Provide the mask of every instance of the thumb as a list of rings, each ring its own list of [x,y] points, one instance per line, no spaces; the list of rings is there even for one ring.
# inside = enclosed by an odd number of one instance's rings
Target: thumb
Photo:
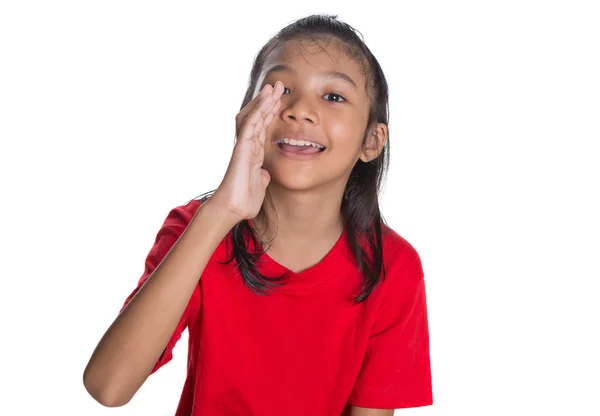
[[[261,168],[260,172],[261,178],[260,178],[262,189],[265,190],[270,181],[270,175],[265,169]]]

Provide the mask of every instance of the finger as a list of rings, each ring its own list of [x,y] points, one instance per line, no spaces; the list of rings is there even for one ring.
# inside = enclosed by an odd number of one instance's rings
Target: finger
[[[264,122],[263,120],[261,127],[258,132],[258,138],[261,145],[262,146],[264,146],[266,139],[266,127]]]
[[[260,104],[248,117],[242,128],[242,131],[240,135],[240,139],[243,139],[248,136],[252,136],[258,123],[263,123],[265,117],[269,108],[272,104],[273,96],[269,94]]]
[[[265,130],[264,125],[264,118],[261,118],[254,127],[253,133],[253,137],[256,137],[260,139],[260,134]]]
[[[277,81],[273,87],[269,84],[266,85],[261,92],[261,94],[264,94],[264,99],[268,98],[268,94],[271,94],[273,97],[273,106],[279,100],[284,89],[283,83]],[[252,108],[249,108],[249,112],[245,115],[248,117],[253,109],[258,105],[260,105],[260,101],[257,101]],[[270,86],[272,88],[266,88]]]
[[[266,117],[265,124],[265,128],[270,124],[279,110],[281,105],[280,99],[282,94],[284,90],[284,86],[282,82],[276,81],[274,87],[273,94],[274,100],[273,105]]]
[[[284,91],[284,84],[280,81],[276,81],[276,82],[273,87],[273,91],[275,99],[278,100],[281,96]]]
[[[281,101],[277,100],[271,110],[267,115],[264,122],[265,126],[265,128],[269,126],[272,121],[279,110],[281,106]]]
[[[257,96],[252,99],[247,105],[242,108],[235,118],[236,124],[236,135],[239,135],[241,129],[246,121],[248,117],[251,113],[269,94],[269,85],[266,85],[260,92]]]
[[[266,84],[263,88],[256,97],[255,97],[240,111],[236,117],[237,125],[238,129],[242,126],[251,112],[266,98],[273,93],[273,88],[270,84]]]
[[[264,118],[263,119],[262,123],[256,124],[258,129],[260,124],[259,139],[260,143],[264,146],[266,139],[266,134],[267,128],[272,120],[273,120],[274,114],[273,110],[278,108],[280,104],[276,103],[275,103],[271,110],[266,113]]]
[[[273,120],[275,116],[278,112],[281,105],[281,100],[277,99],[266,114],[261,127],[261,133],[259,136],[260,141],[264,145],[266,138],[266,131],[268,127]],[[259,128],[257,124],[257,128]]]
[[[260,172],[261,180],[260,178],[262,189],[264,190],[266,189],[269,183],[271,178],[269,173],[265,169],[261,168]]]
[[[258,108],[249,115],[240,135],[240,140],[244,140],[251,137],[258,136],[259,131],[263,128],[267,109],[271,104],[272,96],[269,96],[260,104]]]

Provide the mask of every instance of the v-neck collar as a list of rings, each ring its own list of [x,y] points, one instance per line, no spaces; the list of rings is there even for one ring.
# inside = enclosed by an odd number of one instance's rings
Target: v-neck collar
[[[319,262],[308,268],[299,272],[294,272],[272,258],[265,252],[260,255],[257,262],[257,267],[260,273],[272,277],[284,275],[286,276],[282,281],[283,285],[273,289],[280,292],[295,293],[306,292],[330,283],[343,273],[348,270],[348,266],[352,265],[351,258],[351,254],[347,242],[347,237],[345,228],[339,237],[332,247]],[[257,240],[255,248],[262,252],[263,248]],[[248,247],[252,250],[254,247]]]

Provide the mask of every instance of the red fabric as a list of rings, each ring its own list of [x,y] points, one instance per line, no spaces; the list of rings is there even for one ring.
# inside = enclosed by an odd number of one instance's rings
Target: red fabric
[[[353,305],[350,298],[360,292],[362,278],[353,263],[344,234],[320,263],[300,273],[291,273],[284,286],[265,296],[256,295],[245,286],[234,264],[218,264],[229,258],[229,246],[225,239],[213,254],[167,347],[154,368],[153,373],[171,359],[174,346],[185,329],[189,329],[188,371],[176,416],[225,415],[297,416],[343,415],[351,405],[389,409],[432,405],[432,395],[426,298],[423,270],[418,253],[406,240],[389,228],[384,228],[384,257],[387,277],[362,304]],[[200,205],[200,201],[194,200],[172,210],[166,219],[146,260],[144,272],[136,289],[127,299],[126,304],[159,264],[180,236]],[[264,274],[276,276],[287,270],[265,254],[260,258],[259,269]]]

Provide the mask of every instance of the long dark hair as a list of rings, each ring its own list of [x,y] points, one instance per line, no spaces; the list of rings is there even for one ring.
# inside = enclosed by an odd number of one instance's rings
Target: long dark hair
[[[341,209],[347,240],[354,257],[355,262],[363,277],[362,292],[354,299],[355,303],[363,302],[372,292],[380,281],[386,277],[383,258],[382,227],[385,222],[380,211],[378,197],[389,163],[389,139],[385,144],[378,157],[368,163],[358,160],[351,173],[345,188]],[[285,27],[263,46],[255,58],[250,76],[248,88],[240,108],[243,109],[252,99],[263,66],[270,53],[286,41],[304,38],[315,39],[338,39],[344,47],[344,52],[361,65],[366,80],[367,94],[369,101],[369,116],[366,130],[363,135],[363,144],[365,144],[371,127],[378,122],[388,125],[389,114],[388,101],[389,92],[386,79],[378,62],[364,42],[360,33],[348,24],[337,19],[337,15],[312,15],[296,21]],[[249,251],[248,243],[253,242],[252,247],[265,247],[264,243],[253,229],[249,221],[245,220],[235,225],[230,232],[228,244],[232,245],[231,257],[226,263],[236,261],[237,267],[246,286],[258,294],[266,294],[270,288],[280,285],[279,281],[286,276],[265,276],[257,271],[256,262],[266,249]],[[268,192],[265,201],[269,202]]]

